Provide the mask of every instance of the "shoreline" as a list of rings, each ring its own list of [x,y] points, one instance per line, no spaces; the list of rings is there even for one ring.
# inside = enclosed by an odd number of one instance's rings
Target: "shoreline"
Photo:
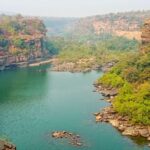
[[[101,71],[100,70],[104,72],[108,72],[115,64],[117,62],[112,61],[105,63],[101,64],[95,63],[95,60],[91,58],[92,59],[81,59],[76,62],[60,62],[59,58],[53,58],[52,62],[52,66],[53,65],[51,70],[54,71],[62,72],[64,71],[68,71],[73,73],[76,72],[82,72],[84,73],[89,72],[93,70],[97,70]]]
[[[47,58],[49,59],[45,59],[41,60],[43,59],[38,59],[31,63],[29,62],[21,62],[9,64],[1,66],[0,67],[0,71],[11,70],[19,68],[21,68],[34,67],[39,66],[49,64],[53,62],[53,58]]]
[[[118,91],[114,89],[109,89],[95,83],[94,85],[96,89],[96,93],[97,92],[101,93],[104,97],[103,101],[104,100],[105,100],[110,103],[110,106],[106,107],[101,111],[96,113],[94,113],[95,119],[97,123],[102,122],[108,123],[112,125],[112,126],[116,128],[120,131],[122,135],[126,136],[137,137],[141,137],[145,138],[149,142],[148,146],[150,146],[150,126],[146,125],[148,126],[138,124],[134,124],[130,122],[130,120],[128,116],[123,116],[116,112],[113,108],[112,103],[115,96],[117,96]]]
[[[52,63],[53,59],[52,61],[52,58],[49,59],[41,61],[28,64],[29,67],[32,67],[39,66]]]
[[[73,73],[76,72],[91,72],[89,71],[93,70],[93,66],[92,65],[88,66],[84,65],[86,64],[83,65],[83,61],[80,65],[78,62],[59,62],[61,61],[57,58],[54,58],[52,62],[52,66],[53,65],[51,70],[54,71],[63,72],[68,71]]]

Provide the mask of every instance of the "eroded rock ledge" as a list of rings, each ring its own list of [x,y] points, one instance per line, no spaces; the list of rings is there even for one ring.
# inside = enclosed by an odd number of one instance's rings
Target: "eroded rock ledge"
[[[123,135],[134,136],[141,136],[147,138],[147,140],[150,140],[150,126],[136,125],[132,124],[127,116],[121,116],[116,112],[114,111],[112,106],[106,108],[104,108],[102,112],[98,113],[95,113],[96,118],[96,122],[107,122],[111,124],[122,132]]]
[[[105,108],[100,112],[96,113],[94,113],[96,120],[96,122],[105,122],[109,123],[113,126],[116,127],[120,132],[121,130],[122,135],[137,137],[141,137],[139,136],[146,138],[149,142],[150,140],[150,126],[147,126],[135,124],[131,123],[130,118],[129,120],[128,116],[122,116],[119,114],[114,110],[112,105],[109,106]],[[104,96],[107,101],[111,103],[113,100],[113,99],[117,94],[118,93],[117,90],[109,88],[104,88],[104,87],[100,85],[94,84],[96,88],[96,91],[101,93]],[[149,145],[150,147],[150,144]]]
[[[8,142],[4,140],[0,140],[0,150],[16,150],[16,146],[11,143]]]
[[[52,65],[53,63],[52,70],[55,71],[59,71],[64,72],[62,71],[77,72],[90,72],[92,70],[98,70],[100,67],[99,66],[95,64],[95,59],[91,57],[92,58],[87,59],[85,58],[81,59],[76,62],[61,62],[59,58],[57,58],[53,59]]]
[[[52,133],[52,137],[57,139],[61,139],[64,138],[68,139],[69,143],[75,146],[82,146],[83,144],[80,138],[80,136],[66,131],[56,131]]]

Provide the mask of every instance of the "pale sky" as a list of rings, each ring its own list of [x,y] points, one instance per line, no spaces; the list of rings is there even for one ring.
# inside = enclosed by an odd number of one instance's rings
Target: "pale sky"
[[[135,10],[150,10],[150,0],[0,0],[0,12],[9,12],[20,13],[24,15],[39,16],[44,16],[63,17],[82,17],[94,15],[103,14],[113,12],[121,12]]]

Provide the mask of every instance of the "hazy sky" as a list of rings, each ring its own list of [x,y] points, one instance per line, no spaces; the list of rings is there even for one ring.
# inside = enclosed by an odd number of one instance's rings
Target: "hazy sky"
[[[107,13],[112,12],[118,12],[134,10],[145,10],[150,9],[150,0],[0,0],[0,11],[2,11],[20,13],[24,15],[44,16],[48,16],[67,17],[80,17],[94,15]]]

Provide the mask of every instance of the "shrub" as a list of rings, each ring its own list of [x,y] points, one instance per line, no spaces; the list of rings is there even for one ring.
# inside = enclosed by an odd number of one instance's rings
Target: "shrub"
[[[124,80],[119,76],[113,73],[109,73],[105,74],[102,78],[98,79],[98,83],[99,83],[107,87],[118,88],[124,85]]]

